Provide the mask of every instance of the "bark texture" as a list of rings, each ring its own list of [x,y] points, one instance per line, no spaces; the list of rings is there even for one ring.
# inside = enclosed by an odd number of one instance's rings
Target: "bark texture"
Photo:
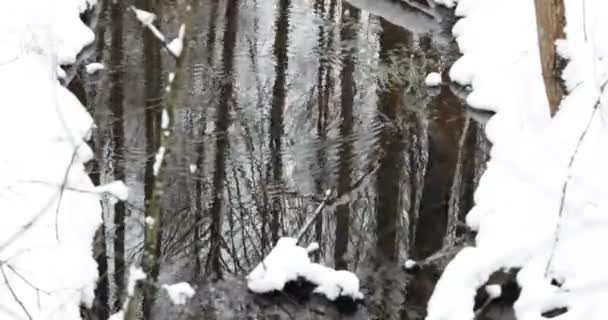
[[[560,76],[562,69],[559,56],[556,51],[555,41],[559,39],[565,38],[564,32],[565,22],[565,9],[563,0],[535,0],[538,39],[543,78],[551,116],[555,114],[564,94],[564,90],[561,83]]]

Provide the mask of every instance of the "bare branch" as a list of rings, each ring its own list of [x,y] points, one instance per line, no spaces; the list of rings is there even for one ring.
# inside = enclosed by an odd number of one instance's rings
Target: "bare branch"
[[[9,290],[15,301],[19,304],[22,309],[26,314],[28,318],[28,319],[33,320],[33,318],[23,303],[18,297],[11,286],[7,276],[6,275],[4,268],[4,266],[1,266],[0,269],[4,278],[6,284]]]

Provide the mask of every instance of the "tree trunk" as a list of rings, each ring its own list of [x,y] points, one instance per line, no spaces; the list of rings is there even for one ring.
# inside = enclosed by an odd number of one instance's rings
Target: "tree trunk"
[[[564,29],[566,20],[564,4],[563,0],[535,0],[538,40],[542,70],[542,74],[551,115],[553,116],[556,112],[564,94],[564,90],[562,86],[560,77],[562,68],[555,44],[556,40],[565,38]]]
[[[144,114],[146,142],[146,154],[148,155],[146,159],[144,173],[144,192],[145,214],[148,218],[151,212],[150,207],[155,180],[153,169],[155,159],[154,155],[159,146],[160,118],[160,112],[159,103],[161,102],[163,93],[161,80],[162,64],[160,51],[161,45],[160,41],[146,28],[143,31],[144,90],[145,109]],[[157,279],[159,270],[159,263],[157,258],[151,270],[146,270],[151,282],[144,284],[145,292],[142,307],[143,314],[145,319],[150,319],[151,313],[151,307],[154,303],[149,299],[153,299],[156,293],[156,289],[152,283]],[[138,6],[144,10],[157,14],[160,13],[159,6],[156,0],[139,0]],[[160,221],[155,221],[159,229],[159,234],[157,239],[161,239]],[[158,257],[161,252],[157,252]],[[159,244],[156,248],[160,248]]]
[[[123,46],[123,21],[124,5],[120,2],[113,2],[111,9],[111,17],[112,29],[110,61],[111,69],[111,83],[109,103],[112,114],[112,128],[113,154],[112,159],[114,175],[115,180],[125,180],[124,157],[124,147],[123,106],[124,98],[123,75],[124,70],[122,64],[124,59]],[[113,309],[115,312],[121,309],[125,290],[125,220],[126,210],[124,202],[116,202],[114,209],[114,225],[115,229],[114,244],[114,278],[116,291]]]
[[[228,132],[230,107],[233,97],[234,85],[233,83],[234,55],[237,39],[239,12],[239,2],[236,0],[230,0],[226,6],[226,24],[225,28],[222,53],[223,71],[223,77],[220,89],[219,105],[217,109],[215,128],[216,152],[213,178],[214,196],[212,201],[211,214],[210,239],[210,245],[207,263],[213,273],[213,278],[222,278],[222,273],[221,262],[222,212],[224,204],[224,185],[226,173],[226,167],[225,158],[228,147]]]

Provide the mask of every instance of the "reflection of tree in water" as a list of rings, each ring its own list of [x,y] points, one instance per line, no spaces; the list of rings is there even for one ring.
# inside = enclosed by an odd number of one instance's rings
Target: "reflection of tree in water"
[[[329,205],[305,240],[322,240],[320,260],[339,269],[352,269],[360,276],[372,318],[415,318],[415,304],[422,308],[433,283],[433,275],[416,276],[410,283],[400,266],[406,256],[423,257],[441,248],[444,235],[469,207],[475,164],[470,160],[476,151],[477,124],[470,122],[464,135],[461,105],[445,87],[432,97],[422,85],[425,74],[441,65],[438,50],[431,37],[414,34],[339,1],[316,1],[310,9],[301,3],[284,0],[278,2],[219,0],[206,2],[195,8],[196,36],[192,37],[188,95],[175,123],[179,143],[168,165],[171,175],[166,196],[169,204],[164,213],[162,253],[158,276],[164,281],[198,280],[206,297],[192,303],[205,305],[207,315],[222,318],[247,314],[248,308],[260,314],[283,313],[261,298],[235,292],[244,287],[238,276],[250,271],[281,235],[293,235],[317,205],[325,188],[335,189],[338,199]],[[159,101],[170,64],[162,67],[155,40],[144,32],[142,57],[126,61],[127,69],[110,64],[110,72],[143,68],[144,92],[127,92],[129,105],[146,105],[138,111],[125,110],[125,123],[137,123],[132,145],[123,155],[127,167],[141,167],[143,179],[128,177],[144,199],[148,197],[153,174],[151,169],[158,136]],[[164,2],[160,19],[167,30],[174,30],[178,22],[172,19],[180,3]],[[142,44],[129,36],[122,42],[128,51]],[[126,247],[135,249],[127,255],[136,258],[138,245],[128,243]],[[159,305],[159,318],[171,309]],[[112,46],[106,50],[110,56],[117,54]],[[212,285],[207,279],[225,279]],[[133,210],[132,215],[142,215],[142,210]],[[291,305],[290,312],[303,312]]]

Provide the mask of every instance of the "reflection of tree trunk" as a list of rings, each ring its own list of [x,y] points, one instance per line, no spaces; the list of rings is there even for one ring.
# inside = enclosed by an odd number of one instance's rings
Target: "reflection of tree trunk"
[[[376,214],[377,250],[381,258],[396,262],[398,255],[398,227],[401,210],[400,201],[401,191],[401,179],[403,172],[403,157],[402,153],[403,145],[398,130],[391,126],[386,126],[382,132],[380,141],[383,153],[379,162],[376,185],[377,189],[376,200]],[[385,88],[380,89],[378,100],[378,109],[388,120],[397,121],[398,110],[403,107],[402,87],[392,82]],[[380,37],[380,60],[390,68],[398,67],[391,64],[390,52],[397,48],[399,44],[403,42],[403,30],[381,19],[382,31]]]
[[[106,239],[106,220],[104,214],[102,214],[102,223],[95,234],[94,243],[94,254],[97,265],[99,277],[97,281],[94,295],[95,299],[93,305],[93,312],[99,320],[105,320],[109,318],[110,312],[109,290],[108,261]],[[99,137],[96,133],[96,137],[92,139],[92,148],[96,154],[96,158],[91,161],[91,171],[89,175],[94,185],[99,185],[101,181],[100,176],[100,171],[98,159],[100,159],[97,146],[99,143]]]
[[[270,137],[270,144],[272,175],[272,181],[275,187],[282,184],[282,157],[281,153],[282,149],[283,121],[283,111],[285,106],[286,96],[286,74],[288,66],[288,58],[287,54],[288,48],[289,18],[289,14],[290,0],[280,0],[279,2],[277,18],[275,22],[275,40],[273,50],[276,61],[275,71],[276,76],[273,88],[271,106]],[[271,205],[272,218],[271,225],[271,232],[273,244],[277,242],[279,235],[281,208],[280,193],[273,197]]]
[[[324,86],[324,81],[325,67],[327,63],[324,55],[326,54],[325,45],[325,31],[324,24],[319,24],[318,37],[319,63],[317,74],[317,104],[318,108],[317,131],[319,142],[325,141],[325,125],[326,121],[323,116],[326,114],[324,106],[325,97],[324,96],[325,91]],[[320,146],[317,152],[318,165],[321,171],[314,173],[318,175],[315,179],[317,190],[317,192],[324,193],[322,182],[324,176],[323,172],[325,165],[324,147]],[[315,240],[319,243],[321,250],[318,250],[313,253],[313,260],[318,261],[320,257],[320,252],[323,248],[322,243],[322,236],[323,218],[321,214],[317,218],[315,225]],[[325,4],[323,0],[317,0],[315,3],[315,10],[318,15],[322,17],[325,11]]]
[[[354,77],[355,65],[354,58],[355,48],[354,43],[357,37],[355,24],[359,17],[359,10],[346,3],[343,3],[342,13],[343,25],[341,31],[342,46],[346,45],[345,52],[343,52],[341,76],[341,106],[342,120],[340,128],[340,132],[343,142],[339,155],[340,161],[338,183],[338,197],[340,197],[350,190],[351,182],[351,170],[352,172],[351,160],[353,156],[351,138],[353,126],[353,110],[355,91],[355,81]],[[335,247],[334,258],[336,269],[347,269],[347,263],[344,257],[347,251],[349,237],[350,217],[350,210],[349,203],[338,205],[336,211]],[[352,18],[347,19],[347,11]]]
[[[196,152],[197,156],[196,164],[198,169],[195,176],[196,180],[195,187],[195,227],[193,231],[193,246],[194,270],[193,275],[195,278],[199,276],[201,269],[200,249],[201,233],[200,227],[203,217],[203,212],[204,208],[203,203],[203,191],[205,168],[205,146],[203,138],[206,130],[206,122],[205,105],[201,109],[201,127],[198,144]],[[207,53],[207,67],[212,69],[214,63],[213,59],[215,50],[216,28],[218,5],[218,0],[213,0],[210,12],[210,19],[206,45]],[[211,85],[214,82],[210,81]]]
[[[123,75],[123,18],[124,8],[122,2],[113,2],[111,10],[112,31],[110,60],[111,70],[110,80],[111,84],[109,102],[113,118],[112,121],[112,130],[113,152],[112,161],[114,178],[117,180],[125,180],[124,157],[124,149],[123,104],[124,98]],[[125,287],[125,206],[124,202],[117,202],[114,207],[114,224],[115,228],[114,247],[114,278],[116,291],[114,305],[114,311],[121,310]]]
[[[105,225],[105,219],[97,231],[95,237],[94,255],[98,266],[98,273],[99,277],[97,281],[96,287],[94,292],[95,298],[93,306],[93,312],[99,320],[107,320],[110,314],[109,297],[108,259],[107,255],[105,234],[106,230]]]
[[[328,174],[326,167],[327,163],[327,154],[326,147],[329,100],[332,94],[334,81],[332,77],[332,65],[326,57],[331,54],[333,48],[334,32],[333,25],[329,30],[325,44],[325,29],[322,24],[319,28],[319,43],[320,57],[317,81],[318,99],[317,104],[318,108],[317,115],[317,136],[320,144],[317,150],[317,159],[319,171],[315,173],[317,176],[316,180],[317,192],[324,194],[325,180]],[[323,215],[319,215],[316,220],[315,227],[315,240],[320,244],[320,250],[315,251],[313,259],[318,260],[323,252],[324,247],[322,242],[323,228]],[[331,0],[329,4],[329,11],[327,19],[333,24],[335,17],[337,4],[335,0]],[[324,10],[324,4],[320,4],[320,15]]]
[[[560,60],[556,51],[555,41],[564,38],[564,29],[566,21],[564,4],[564,0],[535,0],[538,40],[540,53],[540,57],[545,88],[551,114],[552,115],[556,112],[564,94],[560,79],[561,69]]]
[[[97,5],[101,5],[102,7],[100,10],[98,26],[95,37],[95,51],[96,53],[95,60],[100,62],[103,60],[103,56],[105,44],[105,37],[106,29],[109,24],[107,20],[107,13],[111,0],[100,0]]]
[[[459,141],[456,162],[450,190],[447,215],[446,232],[443,242],[443,247],[448,248],[452,247],[456,244],[458,236],[458,225],[463,211],[467,209],[465,206],[469,204],[462,201],[465,194],[465,189],[468,183],[472,183],[466,179],[473,177],[466,174],[470,172],[468,170],[467,163],[471,163],[471,161],[474,150],[470,149],[471,145],[470,141],[474,138],[474,124],[470,118],[466,118],[464,122]]]
[[[143,30],[144,72],[144,76],[145,86],[144,90],[145,108],[144,116],[146,141],[146,154],[148,155],[146,159],[144,173],[144,187],[145,215],[149,217],[150,213],[149,207],[152,197],[155,179],[153,167],[155,160],[154,155],[159,147],[160,117],[159,107],[162,97],[162,92],[161,73],[162,71],[160,49],[161,45],[157,38],[146,28]],[[145,284],[145,291],[144,298],[142,306],[145,319],[149,319],[151,314],[151,307],[153,302],[149,301],[150,297],[154,297],[156,289],[153,285]],[[139,0],[138,4],[142,9],[156,14],[161,12],[158,7],[159,5],[156,0]],[[150,271],[149,277],[152,282],[157,279],[159,271],[159,263],[158,259]],[[160,244],[162,236],[162,221],[156,221],[159,225],[159,232],[156,243]],[[160,250],[161,246],[157,245],[157,250]],[[161,256],[158,252],[157,256]]]
[[[221,278],[221,245],[222,213],[224,193],[224,183],[226,172],[225,154],[228,147],[228,140],[227,131],[229,123],[229,109],[232,98],[233,90],[233,81],[234,53],[237,37],[239,13],[239,1],[235,0],[230,0],[227,5],[226,10],[226,23],[223,44],[222,58],[223,60],[223,75],[222,84],[220,90],[220,100],[216,118],[215,130],[216,146],[215,168],[213,179],[214,194],[211,211],[210,242],[209,256],[207,264],[213,272],[215,277]]]
[[[450,197],[453,183],[458,189],[463,181],[454,181],[454,177],[460,178],[463,174],[457,173],[458,151],[453,147],[459,144],[459,134],[463,133],[464,122],[461,116],[462,112],[453,106],[461,103],[446,87],[431,103],[435,115],[429,124],[428,147],[428,161],[424,179],[423,192],[419,212],[419,217],[416,229],[416,234],[411,253],[414,258],[423,258],[442,248],[445,234],[448,227],[448,214],[459,215],[450,210]],[[457,220],[451,223],[456,224]]]

